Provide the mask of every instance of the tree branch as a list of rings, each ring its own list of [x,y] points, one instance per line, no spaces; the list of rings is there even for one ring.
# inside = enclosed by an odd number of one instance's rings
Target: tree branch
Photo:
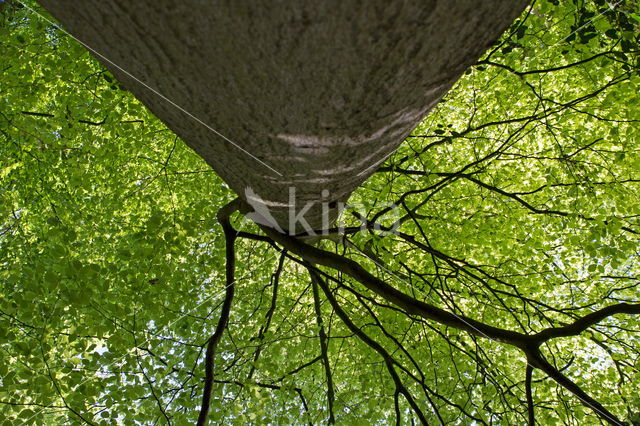
[[[640,304],[618,303],[620,304],[611,305],[586,315],[580,318],[571,324],[561,327],[548,328],[534,335],[534,338],[540,342],[540,344],[552,338],[574,336],[578,335],[586,329],[611,316],[617,314],[640,314]]]
[[[261,226],[262,230],[273,240],[281,245],[291,252],[300,256],[309,263],[325,266],[347,274],[384,299],[400,307],[409,314],[417,315],[460,330],[466,331],[475,335],[510,344],[519,347],[524,347],[531,343],[531,338],[524,334],[492,326],[462,315],[457,315],[435,306],[423,302],[403,293],[370,273],[356,262],[348,258],[310,246],[296,239],[265,226]]]
[[[308,270],[313,282],[320,287],[331,305],[338,316],[352,333],[353,333],[363,342],[381,355],[396,387],[396,393],[403,394],[423,425],[429,424],[428,423],[422,411],[404,384],[403,384],[394,367],[394,361],[390,354],[377,342],[371,338],[353,323],[345,311],[342,310],[326,283],[313,268],[309,265]]]
[[[258,332],[258,346],[256,349],[250,370],[247,376],[247,380],[251,379],[255,370],[255,366],[262,351],[264,336],[269,329],[276,306],[277,301],[280,277],[282,272],[286,253],[283,251],[280,257],[278,265],[275,272],[272,277],[272,282],[273,286],[271,302],[265,317],[265,322]]]
[[[529,426],[535,426],[535,417],[534,404],[532,392],[532,381],[533,367],[529,364],[527,364],[526,369],[525,386],[526,396],[528,411],[528,422]]]
[[[556,382],[572,393],[584,404],[596,412],[599,417],[611,424],[619,426],[623,426],[624,423],[597,401],[586,393],[582,388],[567,377],[547,361],[538,350],[528,355],[529,364],[543,371]]]
[[[228,323],[235,287],[235,246],[236,232],[231,225],[230,220],[230,215],[238,209],[240,200],[236,199],[231,202],[220,209],[217,215],[218,220],[222,226],[225,235],[226,253],[226,277],[225,298],[223,304],[221,313],[214,333],[208,341],[205,358],[205,379],[201,406],[197,422],[198,426],[206,426],[214,380],[214,365],[216,349],[221,339],[223,333]]]
[[[314,306],[317,324],[319,329],[318,331],[321,350],[321,356],[323,361],[327,383],[327,393],[329,416],[328,423],[331,424],[335,423],[333,408],[334,400],[335,399],[333,381],[331,369],[328,354],[328,347],[327,336],[324,329],[321,311],[317,280],[313,278],[312,285],[314,301]]]
[[[282,234],[271,228],[260,226],[267,236],[291,252],[301,257],[305,261],[312,264],[326,266],[350,276],[381,297],[404,310],[406,314],[419,316],[426,319],[467,332],[472,335],[491,339],[517,347],[525,353],[532,367],[541,369],[555,381],[578,397],[584,404],[597,412],[599,416],[613,424],[621,424],[618,419],[598,402],[587,394],[577,385],[548,363],[539,352],[540,345],[553,338],[576,335],[600,321],[616,313],[640,314],[640,304],[631,304],[623,303],[605,308],[587,315],[566,326],[548,328],[536,334],[525,334],[492,326],[462,315],[457,315],[409,296],[373,275],[356,262],[343,256],[316,248],[288,235]],[[338,314],[332,295],[327,293],[327,297]],[[329,291],[322,286],[322,279],[314,272],[318,279],[318,283],[325,293]],[[342,320],[348,323],[349,317]],[[350,327],[354,334],[359,334]],[[362,340],[366,338],[359,335]]]

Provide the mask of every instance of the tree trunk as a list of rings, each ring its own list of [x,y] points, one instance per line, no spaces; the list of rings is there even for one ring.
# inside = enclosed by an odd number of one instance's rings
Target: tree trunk
[[[292,229],[289,214],[293,190],[298,214],[309,203],[305,216],[310,228],[320,229],[336,218],[337,208],[396,148],[459,77],[485,51],[526,6],[527,0],[302,0],[298,1],[184,0],[41,0],[42,4],[110,70],[129,90],[197,152],[242,198],[255,206],[258,197],[281,228],[299,232],[304,228]],[[323,203],[328,212],[323,219]]]

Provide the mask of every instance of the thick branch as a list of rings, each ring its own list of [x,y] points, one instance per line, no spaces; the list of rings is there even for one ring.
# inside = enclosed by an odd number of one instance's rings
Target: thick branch
[[[225,235],[226,253],[226,276],[225,297],[219,319],[214,333],[208,341],[205,358],[205,377],[202,401],[197,423],[198,426],[202,426],[206,424],[210,404],[212,389],[214,381],[214,365],[216,349],[221,339],[223,333],[228,323],[234,292],[235,253],[234,248],[236,236],[236,232],[231,225],[230,220],[230,215],[238,209],[239,203],[236,199],[220,209],[217,216],[218,220],[222,226]]]
[[[578,335],[586,329],[611,316],[617,314],[640,314],[640,304],[618,303],[620,304],[611,305],[586,315],[580,318],[571,324],[561,327],[548,328],[534,335],[534,338],[541,343],[542,343],[552,338],[574,336]]]
[[[526,367],[525,388],[526,396],[528,412],[528,424],[531,426],[535,426],[535,417],[534,404],[532,392],[532,383],[533,367],[528,363]]]
[[[367,288],[388,301],[400,307],[407,313],[420,316],[457,329],[469,332],[474,335],[488,338],[510,344],[519,347],[523,347],[530,343],[530,338],[524,334],[491,326],[462,315],[457,315],[409,296],[376,277],[354,261],[345,257],[310,246],[296,239],[278,232],[274,229],[262,226],[262,230],[272,239],[310,263],[325,266],[345,273],[363,284]]]

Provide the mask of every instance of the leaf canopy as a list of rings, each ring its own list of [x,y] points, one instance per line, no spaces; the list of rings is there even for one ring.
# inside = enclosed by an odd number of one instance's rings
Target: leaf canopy
[[[0,322],[0,422],[41,424],[74,423],[108,424],[193,423],[197,417],[202,390],[204,346],[214,331],[224,296],[225,240],[215,213],[235,196],[219,177],[94,60],[86,50],[54,25],[35,3],[0,2]],[[634,2],[536,0],[495,46],[473,66],[385,164],[352,197],[343,218],[346,225],[360,226],[359,216],[398,230],[394,233],[364,229],[346,236],[341,243],[323,240],[315,246],[356,261],[375,276],[416,299],[488,325],[527,334],[571,324],[606,306],[639,303],[638,235],[640,166],[640,11]],[[319,268],[340,310],[313,284],[299,256],[263,241],[239,237],[236,243],[236,292],[228,329],[218,348],[210,421],[217,423],[323,423],[329,419],[328,394],[333,393],[332,414],[338,424],[418,422],[420,412],[429,423],[482,424],[519,424],[528,421],[526,358],[518,348],[421,318],[373,294],[345,272]],[[640,315],[610,315],[579,332],[545,341],[539,350],[551,364],[621,420],[640,422]],[[536,367],[530,385],[537,423],[599,424],[593,410]],[[258,227],[234,215],[233,226],[249,233],[261,233]],[[359,333],[378,343],[375,350]]]

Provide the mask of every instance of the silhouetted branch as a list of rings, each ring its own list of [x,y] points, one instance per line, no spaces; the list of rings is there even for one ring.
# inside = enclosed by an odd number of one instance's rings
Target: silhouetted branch
[[[564,65],[550,68],[523,71],[519,71],[505,64],[498,63],[488,60],[477,61],[476,66],[481,65],[488,65],[498,67],[506,70],[513,74],[520,76],[535,74],[544,74],[562,70],[585,64],[603,56],[612,55],[620,52],[610,51],[604,51],[606,52],[601,52],[585,59]]]
[[[373,275],[356,262],[346,257],[311,246],[295,238],[278,232],[274,229],[262,226],[261,228],[270,239],[297,255],[310,264],[326,266],[350,276],[381,297],[402,309],[407,315],[414,315],[467,332],[474,336],[483,337],[505,343],[520,348],[530,361],[532,367],[541,369],[559,384],[577,396],[587,406],[597,411],[602,418],[614,424],[619,421],[599,403],[547,362],[540,354],[538,349],[541,344],[553,338],[577,335],[589,327],[610,316],[619,313],[640,314],[640,304],[636,305],[623,303],[605,308],[584,316],[573,323],[562,327],[552,327],[535,334],[526,334],[492,326],[463,315],[458,315],[409,296]],[[364,341],[368,339],[360,335],[361,331],[351,323],[352,327],[348,325],[349,319],[344,312],[339,313],[331,294],[326,295],[334,309],[352,332]],[[316,271],[309,267],[311,274],[326,294],[329,290]],[[367,343],[377,351],[376,345]],[[394,365],[390,365],[392,371]]]
[[[529,344],[530,339],[524,334],[496,327],[483,323],[462,315],[457,315],[435,306],[416,299],[398,290],[370,273],[355,261],[340,255],[313,247],[287,235],[281,233],[271,228],[261,226],[262,230],[273,240],[310,263],[329,267],[342,272],[357,280],[370,290],[392,303],[400,307],[407,313],[417,315],[457,329],[466,331],[472,334],[511,344],[517,346]]]
[[[565,326],[549,328],[541,331],[534,336],[541,343],[553,338],[573,336],[579,335],[588,328],[613,315],[620,314],[640,314],[640,304],[619,303],[619,304],[608,306],[586,315],[580,318],[571,324]]]
[[[532,392],[532,381],[533,367],[528,363],[526,367],[525,388],[527,402],[528,414],[528,424],[531,426],[535,426],[535,417],[534,404]]]
[[[258,333],[258,346],[255,352],[252,365],[246,379],[251,379],[255,370],[255,366],[261,353],[263,346],[263,339],[270,326],[274,312],[275,312],[279,286],[280,277],[283,269],[285,257],[285,252],[283,252],[280,257],[276,270],[272,277],[272,296],[270,306],[265,316],[265,321]]]
[[[611,424],[618,426],[625,425],[616,416],[609,411],[601,404],[589,395],[579,386],[563,374],[553,366],[537,351],[528,355],[529,364],[543,371],[555,381],[573,394],[584,404],[594,410],[599,417]]]
[[[364,343],[377,352],[383,359],[390,375],[393,380],[396,387],[396,392],[404,395],[411,407],[418,417],[422,424],[428,424],[427,420],[411,394],[402,382],[394,367],[394,361],[390,354],[377,342],[371,338],[366,334],[352,322],[347,313],[342,310],[326,283],[312,267],[307,267],[313,282],[317,284],[322,290],[325,296],[338,316],[352,333],[353,333]]]
[[[226,275],[225,298],[223,304],[221,313],[214,333],[208,341],[205,358],[205,376],[203,393],[201,406],[197,422],[197,426],[202,426],[206,425],[214,379],[214,365],[216,350],[224,331],[227,326],[229,318],[232,300],[233,300],[235,283],[235,246],[236,232],[231,225],[230,220],[230,215],[238,209],[240,200],[236,199],[220,209],[217,215],[218,220],[222,226],[225,235],[226,253]]]
[[[321,350],[321,355],[323,362],[327,383],[327,393],[329,416],[328,423],[331,424],[335,423],[333,408],[334,400],[335,399],[333,381],[331,369],[328,354],[328,339],[324,327],[321,312],[318,288],[317,280],[313,279],[312,282],[314,301],[314,306],[318,328],[318,332]]]
[[[21,111],[21,114],[31,116],[43,118],[55,118],[56,115],[49,113],[45,113],[34,111]],[[98,122],[90,120],[82,119],[78,119],[77,122],[80,123],[95,126],[99,126],[103,125],[107,122],[106,119]],[[122,120],[117,123],[124,124],[140,124],[144,123],[144,120],[138,119],[132,120]]]

